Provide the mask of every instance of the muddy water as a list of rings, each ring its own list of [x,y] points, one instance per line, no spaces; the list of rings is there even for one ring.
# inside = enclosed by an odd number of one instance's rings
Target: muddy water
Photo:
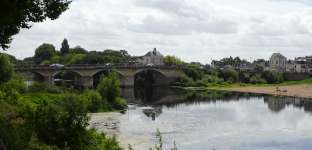
[[[152,89],[123,89],[123,98],[127,100],[130,108],[125,112],[121,113],[116,112],[112,113],[105,113],[93,114],[90,122],[90,126],[97,128],[99,132],[105,132],[111,135],[116,134],[121,145],[126,148],[129,143],[135,150],[147,149],[153,146],[159,142],[155,139],[156,131],[158,127],[162,135],[164,149],[172,149],[174,140],[179,150],[200,149],[238,149],[242,150],[247,149],[271,149],[273,150],[312,149],[312,100],[302,98],[286,97],[267,95],[220,91],[191,91],[161,87]]]

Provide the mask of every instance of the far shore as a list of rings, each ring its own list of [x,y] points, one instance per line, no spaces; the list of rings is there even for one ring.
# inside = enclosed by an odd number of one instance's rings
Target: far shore
[[[287,92],[276,91],[276,87],[250,87],[236,88],[232,88],[218,89],[221,90],[231,91],[244,92],[259,93],[263,94],[280,95],[296,97],[312,98],[312,85],[310,84],[299,84],[301,85],[296,84],[298,85],[283,86],[277,87],[281,90],[287,89]]]
[[[222,89],[208,88],[190,87],[180,87],[172,86],[170,87],[176,88],[180,88],[190,90],[202,90],[211,89],[218,90],[233,91],[242,92],[259,93],[263,94],[280,95],[296,97],[312,98],[312,85],[310,84],[295,84],[297,85],[281,86],[277,87],[281,90],[287,90],[287,92],[276,91],[276,86],[268,87],[250,87],[232,88],[220,88]]]

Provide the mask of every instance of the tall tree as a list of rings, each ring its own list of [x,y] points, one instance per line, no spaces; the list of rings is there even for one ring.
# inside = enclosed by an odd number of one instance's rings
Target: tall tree
[[[46,60],[50,61],[53,57],[55,54],[56,56],[55,51],[55,47],[51,44],[49,44],[45,43],[41,45],[35,50],[35,54],[34,59],[35,64],[40,64],[44,61]]]
[[[65,38],[62,43],[61,46],[62,46],[60,52],[61,50],[61,55],[67,54],[69,51],[69,47],[67,39]]]
[[[12,71],[14,71],[13,64],[11,64],[9,58],[7,54],[2,53],[1,55],[0,53],[0,67],[1,65],[0,70],[0,85],[5,82],[9,81],[12,77],[14,72]]]
[[[67,10],[71,1],[67,0],[1,0],[0,11],[0,44],[3,50],[8,49],[10,44],[13,40],[12,36],[19,33],[20,29],[28,29],[32,27],[33,23],[38,22],[43,22],[47,18],[54,20],[58,18],[63,12]]]

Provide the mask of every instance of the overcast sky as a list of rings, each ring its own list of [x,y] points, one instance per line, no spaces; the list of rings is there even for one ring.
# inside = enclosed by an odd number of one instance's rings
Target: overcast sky
[[[44,43],[53,44],[58,51],[64,38],[68,40],[70,47],[74,47],[78,45],[89,51],[95,50],[100,51],[107,49],[120,50],[127,50],[130,55],[144,55],[155,47],[164,55],[174,55],[179,57],[186,62],[198,61],[204,64],[210,63],[211,58],[217,60],[230,56],[234,57],[238,56],[243,59],[252,60],[262,58],[268,60],[272,53],[279,52],[289,59],[294,59],[294,57],[312,55],[312,0],[208,0],[76,0],[71,4],[69,9],[56,20],[52,21],[48,20],[42,23],[37,23],[30,29],[21,30],[21,32],[13,37],[14,39],[6,53],[13,55],[20,60],[22,52],[22,58],[33,56],[36,48]]]

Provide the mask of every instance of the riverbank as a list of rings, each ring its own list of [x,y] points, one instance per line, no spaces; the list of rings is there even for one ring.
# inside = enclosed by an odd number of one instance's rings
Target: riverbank
[[[299,85],[283,86],[281,86],[277,87],[282,90],[286,89],[287,91],[288,92],[284,92],[276,91],[276,87],[250,87],[234,88],[230,88],[218,89],[221,90],[231,91],[244,92],[259,93],[263,94],[280,95],[288,96],[299,97],[312,98],[312,85],[310,84],[303,84]]]

